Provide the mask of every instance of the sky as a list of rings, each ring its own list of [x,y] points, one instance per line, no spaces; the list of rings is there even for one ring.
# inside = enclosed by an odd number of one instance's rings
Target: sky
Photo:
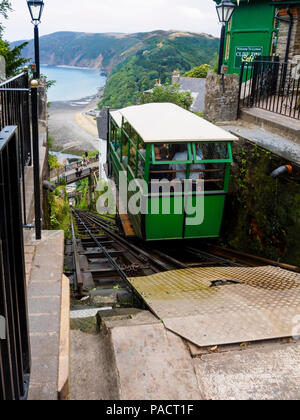
[[[220,26],[218,22],[214,0],[44,0],[45,6],[40,27],[40,36],[59,31],[95,32],[99,33],[108,32],[120,32],[129,33],[150,31],[159,29],[168,30],[172,29],[208,33],[216,36],[220,35]],[[33,32],[26,0],[11,0],[14,11],[9,14],[9,18],[5,23],[5,39],[13,41],[33,38]]]

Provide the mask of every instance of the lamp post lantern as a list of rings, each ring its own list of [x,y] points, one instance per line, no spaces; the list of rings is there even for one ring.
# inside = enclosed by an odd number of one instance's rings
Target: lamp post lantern
[[[40,67],[39,46],[39,31],[38,26],[41,22],[41,18],[44,7],[44,1],[42,0],[27,0],[27,3],[34,28],[34,37],[35,55],[36,73],[35,77],[40,79]]]
[[[225,26],[230,20],[237,5],[233,3],[229,0],[221,0],[221,1],[216,7],[217,12],[219,20],[222,25],[220,44],[219,58],[218,73],[219,74],[221,74],[221,70],[223,62],[224,49],[225,37]]]

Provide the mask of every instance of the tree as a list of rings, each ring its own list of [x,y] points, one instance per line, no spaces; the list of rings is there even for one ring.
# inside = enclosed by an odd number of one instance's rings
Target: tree
[[[17,74],[19,70],[28,60],[24,59],[21,54],[22,49],[28,44],[24,43],[12,49],[11,49],[10,45],[7,41],[3,40],[3,36],[4,26],[3,22],[0,22],[0,54],[5,58],[6,64],[6,73],[7,77],[11,77]],[[8,0],[0,0],[0,17],[7,19],[8,17],[8,12],[12,11],[11,2]]]
[[[6,74],[8,78],[14,76],[19,73],[20,68],[24,66],[29,60],[22,57],[22,50],[27,44],[27,42],[23,43],[18,46],[11,49],[11,48],[8,42],[1,39],[0,40],[0,55],[4,57],[6,61]]]
[[[184,74],[184,77],[199,78],[206,78],[209,70],[211,70],[211,66],[207,64],[203,64],[203,65],[196,67],[192,69],[188,72]]]
[[[141,96],[140,102],[143,104],[156,102],[163,103],[169,102],[177,105],[190,111],[190,109],[193,103],[193,99],[190,92],[184,91],[180,91],[180,87],[177,83],[170,85],[168,82],[164,85],[156,85],[153,90],[148,92],[144,92]]]
[[[5,19],[9,18],[8,17],[8,12],[11,11],[12,11],[11,2],[8,0],[1,0],[0,3],[0,15]],[[4,27],[3,23],[1,21],[0,23],[0,37],[2,38]]]

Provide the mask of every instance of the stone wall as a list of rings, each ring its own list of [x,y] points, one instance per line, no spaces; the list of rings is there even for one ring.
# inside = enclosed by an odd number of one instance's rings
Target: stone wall
[[[291,39],[289,58],[289,60],[292,60],[294,56],[300,55],[300,7],[298,8],[293,8],[294,21]],[[279,34],[278,41],[277,50],[277,54],[281,60],[285,59],[289,25],[287,22],[280,22]],[[285,19],[290,19],[286,12],[286,9],[282,9],[279,16]]]
[[[231,171],[230,191],[227,199],[222,232],[220,243],[234,249],[300,267],[300,168],[293,164],[293,174],[274,179],[270,175],[275,169],[282,165],[290,164],[290,162],[260,147],[245,140],[241,140],[234,144],[233,152],[234,160]]]
[[[0,55],[0,81],[4,81],[6,78],[6,62],[4,57]]]
[[[239,76],[236,74],[225,75],[224,78],[220,75],[215,74],[214,72],[210,71],[207,76],[206,83],[206,89],[205,104],[204,117],[211,122],[220,122],[233,121],[237,119],[238,109],[239,85]]]
[[[42,78],[39,80],[38,95],[38,100],[39,118],[40,122],[42,122],[46,127],[47,123],[48,114],[47,99],[47,93],[46,80]]]
[[[299,57],[300,53],[300,9],[299,7],[298,17],[296,22],[295,23],[295,36],[294,49],[293,54],[297,56],[298,55]]]

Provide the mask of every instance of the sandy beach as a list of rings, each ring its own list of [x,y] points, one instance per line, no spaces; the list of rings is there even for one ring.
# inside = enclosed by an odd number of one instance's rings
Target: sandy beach
[[[54,140],[54,150],[57,151],[68,153],[80,154],[85,151],[92,151],[99,148],[99,142],[97,126],[96,122],[93,117],[87,115],[87,112],[96,109],[97,105],[101,98],[101,91],[95,96],[89,97],[71,101],[61,102],[63,101],[53,102],[52,101],[49,110],[49,134]]]

